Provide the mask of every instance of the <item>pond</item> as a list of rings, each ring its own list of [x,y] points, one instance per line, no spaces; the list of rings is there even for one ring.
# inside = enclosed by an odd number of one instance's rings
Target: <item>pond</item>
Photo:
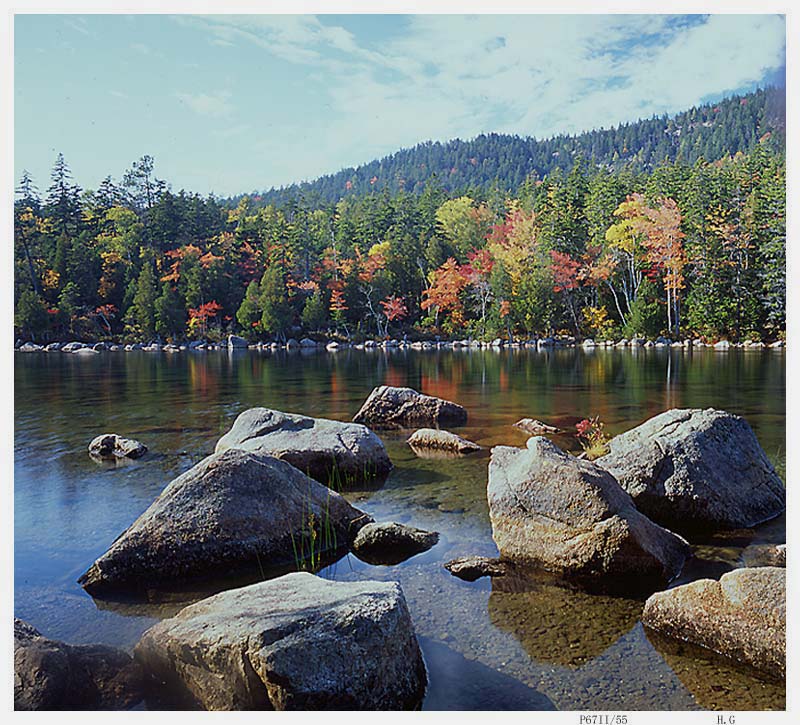
[[[15,613],[49,637],[76,643],[100,642],[131,650],[144,630],[181,606],[127,605],[93,600],[75,580],[150,503],[170,480],[207,455],[240,412],[254,405],[349,421],[376,384],[406,386],[458,402],[469,410],[469,422],[456,431],[487,449],[470,457],[444,460],[417,458],[405,443],[408,432],[379,432],[396,467],[380,489],[345,494],[377,520],[392,520],[440,532],[440,542],[430,550],[395,566],[371,566],[349,555],[318,573],[326,578],[397,580],[403,588],[429,671],[430,682],[423,709],[556,709],[563,710],[784,709],[785,688],[703,651],[657,638],[640,625],[643,598],[590,594],[565,588],[550,578],[522,581],[483,578],[471,584],[451,576],[441,564],[467,554],[496,556],[486,502],[488,449],[499,444],[523,446],[527,437],[511,425],[522,417],[534,417],[569,431],[582,418],[598,415],[612,436],[672,407],[717,407],[744,416],[785,481],[785,354],[774,350],[653,349],[459,350],[379,350],[370,351],[134,353],[108,352],[93,356],[37,353],[15,355]],[[756,546],[786,541],[783,516],[757,528],[720,535],[698,547],[675,584],[722,573],[745,564]],[[104,431],[142,440],[151,450],[144,458],[114,469],[96,465],[86,453],[88,442]],[[568,434],[555,439],[563,446],[576,448],[575,438]]]

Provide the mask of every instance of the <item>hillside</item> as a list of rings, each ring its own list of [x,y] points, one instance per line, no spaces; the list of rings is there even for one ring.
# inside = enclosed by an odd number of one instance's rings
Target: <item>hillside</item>
[[[662,116],[571,136],[560,135],[544,140],[513,135],[493,134],[481,135],[472,140],[428,141],[360,166],[347,168],[314,180],[254,194],[250,198],[261,204],[282,204],[301,195],[312,206],[331,204],[346,196],[387,190],[393,194],[402,189],[418,194],[434,177],[443,191],[451,194],[472,189],[486,189],[496,184],[504,190],[516,190],[530,173],[543,177],[558,169],[569,172],[576,157],[581,156],[596,165],[618,170],[625,167],[635,171],[647,171],[666,161],[692,164],[700,157],[710,161],[750,150],[767,133],[770,146],[783,147],[785,131],[785,89],[770,88],[696,107],[670,117]]]

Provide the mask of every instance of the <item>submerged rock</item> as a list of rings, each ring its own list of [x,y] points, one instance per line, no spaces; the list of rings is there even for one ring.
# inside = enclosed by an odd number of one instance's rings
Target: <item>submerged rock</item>
[[[309,553],[316,558],[344,551],[359,527],[370,520],[368,516],[352,506],[338,494],[308,477],[289,464],[272,457],[234,449],[211,455],[171,482],[147,509],[80,578],[79,582],[90,592],[120,589],[139,590],[203,576],[229,575],[238,569],[257,566],[271,568],[301,564]]]
[[[143,699],[142,677],[140,668],[126,652],[102,645],[72,645],[46,638],[30,625],[15,617],[14,625],[14,710],[70,710],[125,709],[133,706]]]
[[[420,449],[431,449],[447,451],[462,454],[474,452],[481,450],[481,446],[453,433],[442,430],[427,428],[420,428],[408,438],[407,442],[413,450]]]
[[[160,680],[164,681],[178,703],[198,705],[208,710],[269,709],[282,710],[371,710],[414,709],[422,699],[428,678],[402,590],[397,582],[333,582],[305,573],[296,573],[246,587],[227,591],[187,607],[176,616],[156,624],[143,635],[135,650],[135,658]]]
[[[547,438],[535,437],[529,439],[525,449],[498,446],[493,449],[489,468],[488,499],[493,536],[503,558],[539,566],[547,570],[582,577],[613,577],[669,581],[679,573],[685,560],[690,554],[690,547],[683,539],[653,523],[636,509],[630,497],[608,473],[591,462],[579,459],[562,451]]]
[[[273,456],[289,463],[313,478],[334,488],[355,483],[364,483],[383,476],[393,467],[381,439],[363,425],[309,417],[263,408],[251,408],[238,415],[230,431],[217,442],[215,453],[234,448]]]
[[[497,558],[491,558],[480,556],[467,556],[451,560],[447,562],[443,565],[445,569],[458,578],[471,582],[485,576],[496,577],[503,576],[508,572],[509,566],[507,562]]]
[[[777,567],[739,568],[723,575],[719,581],[704,579],[651,595],[645,605],[641,621],[647,626],[668,636],[694,643],[730,658],[747,664],[775,677],[784,677],[786,661],[786,569]]]
[[[512,425],[515,427],[532,436],[539,436],[551,434],[556,434],[561,432],[559,428],[548,425],[538,420],[529,418],[523,418]]]
[[[673,409],[654,417],[637,427],[612,439],[608,445],[610,452],[597,461],[598,465],[612,474],[632,497],[638,509],[658,523],[683,532],[721,528],[747,528],[777,516],[785,510],[786,498],[785,487],[757,440],[751,428],[743,418],[715,409]]]
[[[88,449],[89,453],[93,458],[106,459],[128,458],[135,459],[144,455],[148,449],[145,445],[135,440],[122,437],[112,433],[98,436],[90,442]]]
[[[393,522],[383,522],[381,523],[368,523],[360,529],[352,544],[352,549],[360,559],[373,564],[394,564],[399,563],[414,555],[428,550],[438,543],[439,537],[438,532],[429,532],[416,528]]]
[[[432,396],[422,394],[410,388],[379,386],[374,389],[354,417],[352,421],[376,427],[391,428],[413,427],[426,424],[437,426],[450,424],[463,425],[467,419],[467,411],[458,404]]]

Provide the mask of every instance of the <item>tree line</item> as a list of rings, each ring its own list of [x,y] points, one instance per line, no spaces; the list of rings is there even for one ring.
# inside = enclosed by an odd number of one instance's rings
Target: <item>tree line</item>
[[[299,193],[278,205],[247,197],[227,201],[172,189],[156,176],[152,157],[137,160],[118,183],[109,177],[94,191],[79,189],[63,156],[58,157],[43,199],[27,172],[20,181],[15,204],[14,285],[16,334],[38,340],[69,339],[178,340],[238,333],[252,340],[280,339],[303,332],[346,336],[427,335],[490,338],[564,333],[597,339],[642,336],[774,339],[785,331],[785,154],[766,138],[748,151],[696,162],[667,161],[648,170],[627,167],[612,169],[577,156],[568,172],[557,167],[546,175],[528,174],[516,188],[467,188],[449,192],[432,176],[418,193],[374,189],[330,204],[313,203]]]
[[[281,206],[301,193],[314,206],[332,204],[347,196],[359,196],[386,189],[393,195],[402,190],[417,194],[436,176],[439,184],[450,195],[461,193],[473,194],[478,189],[486,191],[496,186],[512,192],[533,172],[543,177],[558,169],[567,174],[579,155],[593,165],[604,166],[613,171],[628,168],[637,171],[651,171],[662,163],[678,161],[692,166],[700,158],[714,160],[751,150],[761,142],[779,151],[785,139],[785,89],[772,87],[698,106],[672,116],[664,115],[574,135],[561,134],[545,139],[493,133],[480,135],[472,140],[428,141],[368,163],[323,176],[315,180],[250,194],[251,201]]]

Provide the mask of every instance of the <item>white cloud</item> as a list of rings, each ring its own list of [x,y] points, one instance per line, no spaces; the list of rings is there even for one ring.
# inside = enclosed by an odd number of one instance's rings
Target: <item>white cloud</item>
[[[500,131],[544,137],[562,132],[577,132],[670,111],[675,112],[700,102],[704,97],[731,91],[756,82],[784,62],[785,23],[782,17],[719,15],[678,19],[667,15],[479,16],[421,15],[406,17],[402,31],[380,39],[356,37],[349,29],[325,23],[313,16],[272,16],[183,17],[180,22],[205,29],[216,43],[251,42],[269,54],[304,68],[308,78],[325,88],[317,109],[298,109],[304,128],[273,126],[266,148],[273,173],[287,169],[286,181],[336,170],[339,166],[359,163],[423,140],[471,137],[482,132]],[[226,98],[201,95],[183,100],[199,114],[226,107]]]
[[[233,113],[234,109],[233,105],[229,102],[230,93],[225,91],[216,93],[190,93],[180,92],[175,94],[177,99],[199,115],[211,117],[225,117],[229,116]]]

